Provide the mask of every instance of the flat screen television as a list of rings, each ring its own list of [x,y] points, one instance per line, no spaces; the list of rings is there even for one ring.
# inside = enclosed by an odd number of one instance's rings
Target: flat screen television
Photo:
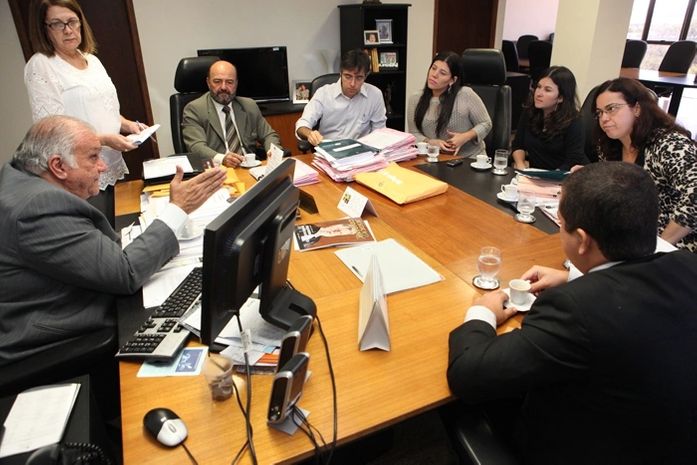
[[[201,341],[215,350],[214,342],[220,332],[239,310],[257,286],[261,286],[259,294],[260,302],[259,312],[264,319],[286,330],[302,315],[315,315],[316,309],[313,301],[293,288],[287,281],[287,275],[292,247],[292,238],[299,201],[299,189],[292,184],[295,160],[285,159],[281,164],[264,177],[208,225],[204,231],[201,321]]]
[[[287,57],[287,51],[285,46],[266,47],[197,50],[198,56],[216,56],[235,65],[238,75],[238,81],[237,95],[254,99],[259,102],[282,102],[290,100]]]

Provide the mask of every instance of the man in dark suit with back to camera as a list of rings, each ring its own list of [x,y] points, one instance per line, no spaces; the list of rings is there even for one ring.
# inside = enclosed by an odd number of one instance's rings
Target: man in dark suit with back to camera
[[[468,405],[488,401],[499,404],[505,399],[523,397],[514,438],[516,449],[526,464],[697,464],[697,256],[687,251],[655,253],[659,201],[653,181],[640,167],[622,162],[591,164],[569,176],[564,183],[559,208],[561,242],[566,255],[584,275],[567,283],[567,272],[536,266],[523,275],[541,292],[519,329],[497,337],[495,328],[517,312],[503,307],[506,296],[501,290],[479,297],[468,311],[464,324],[450,333],[448,379],[451,390]]]
[[[208,92],[187,104],[183,111],[182,132],[185,145],[190,152],[208,159],[212,159],[215,163],[234,168],[244,161],[244,150],[253,154],[257,143],[261,144],[268,155],[272,143],[280,147],[280,139],[277,133],[264,118],[254,100],[236,95],[238,83],[237,70],[233,64],[220,60],[210,66],[207,78]]]
[[[119,236],[111,227],[106,217],[85,200],[99,193],[99,175],[107,168],[100,156],[101,145],[92,127],[77,119],[66,116],[52,116],[37,121],[30,129],[10,162],[5,164],[0,171],[0,298],[0,372],[4,365],[19,362],[37,353],[47,351],[73,338],[116,325],[114,302],[116,296],[134,294],[151,275],[180,251],[175,232],[183,228],[189,214],[221,187],[225,179],[225,169],[212,169],[184,182],[181,167],[170,185],[170,202],[157,219],[129,245],[122,250]]]

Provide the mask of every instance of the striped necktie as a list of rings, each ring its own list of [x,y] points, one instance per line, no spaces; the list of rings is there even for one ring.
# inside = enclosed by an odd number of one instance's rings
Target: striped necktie
[[[239,153],[240,145],[239,140],[237,136],[230,112],[231,112],[229,105],[224,105],[222,110],[225,114],[225,133],[228,150],[230,152]]]

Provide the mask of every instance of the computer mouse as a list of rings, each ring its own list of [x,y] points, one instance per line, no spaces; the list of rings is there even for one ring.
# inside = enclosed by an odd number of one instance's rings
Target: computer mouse
[[[187,438],[188,433],[185,423],[172,410],[165,408],[155,408],[146,413],[143,419],[144,426],[155,439],[164,445],[171,447],[177,446]]]

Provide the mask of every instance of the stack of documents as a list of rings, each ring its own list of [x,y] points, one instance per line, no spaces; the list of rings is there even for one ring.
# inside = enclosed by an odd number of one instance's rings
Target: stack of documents
[[[388,165],[384,157],[378,153],[377,149],[352,139],[341,139],[341,140],[322,142],[315,149],[315,156],[312,163],[313,165],[323,171],[335,181],[352,181],[356,173],[374,171]]]
[[[313,184],[319,182],[319,173],[314,169],[305,163],[301,161],[296,159],[296,161],[293,179],[293,184],[298,187]]]
[[[357,141],[364,144],[378,149],[388,162],[397,162],[412,159],[417,157],[417,151],[414,146],[416,139],[414,135],[404,132],[389,128],[381,128],[365,136]]]

